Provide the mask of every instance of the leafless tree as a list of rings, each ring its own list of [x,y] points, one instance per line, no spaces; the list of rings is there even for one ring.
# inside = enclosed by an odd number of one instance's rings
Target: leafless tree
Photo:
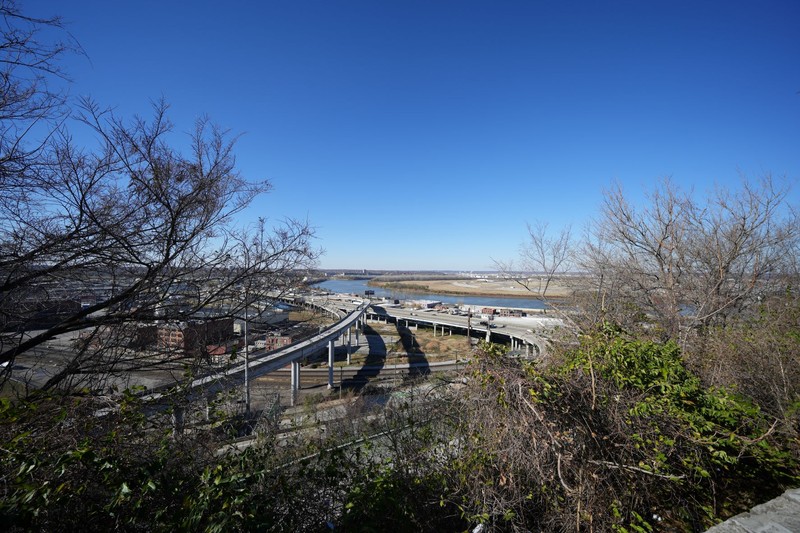
[[[64,54],[78,50],[78,45],[63,32],[64,39],[48,39],[45,31],[62,29],[61,21],[57,17],[45,19],[32,18],[22,14],[13,0],[1,0],[0,5],[0,203],[1,211],[14,207],[13,195],[9,196],[9,191],[27,184],[19,181],[25,169],[40,163],[39,155],[55,124],[64,119],[67,112],[65,93],[54,86],[60,81],[66,81],[66,75],[60,67],[59,60]]]
[[[32,356],[25,366],[35,363],[43,345],[62,334],[81,332],[85,342],[66,355],[41,387],[86,385],[88,379],[160,363],[127,348],[134,327],[141,324],[182,322],[204,313],[215,318],[237,316],[246,288],[253,299],[281,293],[299,270],[313,264],[319,252],[312,247],[314,229],[305,221],[279,221],[271,227],[262,219],[255,228],[240,228],[238,215],[271,186],[267,181],[249,181],[237,173],[233,151],[235,138],[206,119],[197,121],[185,154],[169,144],[172,130],[165,101],[154,102],[152,118],[126,121],[87,98],[78,103],[78,113],[68,113],[63,94],[51,91],[47,81],[61,74],[57,59],[71,48],[59,41],[45,46],[36,35],[45,27],[61,27],[58,19],[38,20],[21,15],[12,1],[0,0],[0,14],[4,22],[0,45],[0,79],[5,87],[0,105],[0,301],[0,359],[6,379],[12,375],[15,361],[24,354]],[[68,127],[88,128],[98,142],[97,148],[77,147]]]
[[[547,299],[549,289],[553,281],[560,275],[570,270],[573,264],[573,243],[571,226],[566,226],[554,235],[550,232],[548,222],[537,221],[527,225],[529,239],[520,246],[520,262],[518,267],[512,262],[507,263],[495,262],[496,267],[507,278],[513,280],[527,290],[543,300]]]
[[[606,312],[619,314],[623,311],[656,320],[666,336],[676,339],[693,328],[722,324],[729,318],[785,283],[799,235],[796,216],[786,203],[788,189],[777,185],[768,175],[757,182],[744,181],[740,189],[733,191],[718,186],[706,199],[698,199],[693,193],[682,191],[669,180],[665,180],[651,192],[644,207],[634,207],[618,185],[606,192],[600,217],[595,223],[582,255],[587,271],[592,273],[597,292]]]

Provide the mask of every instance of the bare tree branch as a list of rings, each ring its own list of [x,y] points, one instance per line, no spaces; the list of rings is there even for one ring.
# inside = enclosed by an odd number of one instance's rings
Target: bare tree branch
[[[586,270],[593,274],[596,294],[603,294],[602,301],[625,305],[629,311],[638,309],[640,319],[650,316],[662,327],[666,336],[677,340],[692,327],[704,328],[716,323],[724,324],[728,317],[741,312],[747,304],[778,290],[789,275],[798,241],[797,216],[786,204],[788,188],[778,186],[769,175],[756,182],[743,181],[741,188],[734,191],[719,187],[704,200],[682,191],[668,179],[662,181],[648,196],[648,204],[641,208],[632,206],[619,186],[606,192],[600,219],[596,222],[582,254]]]
[[[236,138],[204,117],[196,122],[185,154],[173,147],[169,139],[173,129],[164,100],[154,102],[151,118],[124,120],[90,99],[78,101],[77,127],[89,128],[99,142],[97,149],[76,146],[64,120],[68,113],[64,96],[49,89],[48,78],[62,76],[58,61],[63,54],[78,48],[69,41],[42,45],[38,35],[44,27],[61,28],[59,19],[38,20],[20,14],[13,2],[0,0],[0,81],[5,90],[0,101],[0,315],[0,357],[4,377],[10,377],[16,359],[64,333],[80,333],[84,341],[51,376],[43,387],[74,387],[77,383],[150,363],[126,346],[138,327],[155,323],[176,324],[199,317],[218,319],[240,315],[245,290],[257,299],[278,295],[297,280],[297,272],[313,264],[320,252],[311,246],[315,231],[307,222],[287,220],[269,227],[263,219],[255,227],[241,228],[237,218],[257,196],[270,190],[270,182],[246,180],[236,170],[234,151]],[[32,123],[46,132],[42,141],[24,149]]]

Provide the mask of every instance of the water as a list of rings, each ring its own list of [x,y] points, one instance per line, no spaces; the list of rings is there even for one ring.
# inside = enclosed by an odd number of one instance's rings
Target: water
[[[386,289],[379,287],[372,287],[367,285],[369,280],[328,280],[315,285],[316,287],[338,293],[353,294],[363,297],[365,290],[373,290],[376,297],[385,297],[403,300],[434,300],[449,304],[478,306],[485,307],[504,307],[528,309],[542,309],[547,306],[540,300],[533,298],[513,298],[461,295],[451,295],[432,293],[406,292],[394,289]]]

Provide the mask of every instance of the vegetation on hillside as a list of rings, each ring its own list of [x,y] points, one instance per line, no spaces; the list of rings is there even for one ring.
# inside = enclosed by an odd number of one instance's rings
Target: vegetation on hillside
[[[563,350],[560,361],[545,365],[506,357],[502,347],[486,344],[460,380],[429,382],[391,400],[386,408],[371,411],[366,400],[354,403],[349,415],[312,438],[299,432],[277,447],[277,427],[262,427],[258,441],[243,452],[218,453],[229,438],[222,424],[173,436],[168,424],[143,417],[131,395],[120,412],[97,418],[102,402],[97,397],[41,397],[25,403],[3,402],[1,519],[12,529],[91,529],[316,531],[330,524],[345,530],[460,531],[481,524],[497,530],[573,531],[697,531],[800,482],[796,380],[780,397],[749,396],[731,386],[709,385],[687,365],[685,356],[674,342],[645,341],[607,324]],[[800,345],[795,330],[777,326],[769,333],[782,337],[796,368]],[[781,416],[775,408],[787,405]]]

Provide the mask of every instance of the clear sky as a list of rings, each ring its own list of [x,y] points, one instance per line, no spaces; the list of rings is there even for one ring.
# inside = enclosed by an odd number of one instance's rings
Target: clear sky
[[[241,136],[236,159],[245,178],[270,180],[275,187],[245,214],[249,217],[308,219],[317,229],[318,245],[326,250],[320,266],[330,268],[486,270],[496,261],[515,258],[526,234],[526,221],[543,220],[557,228],[568,223],[578,230],[597,212],[603,188],[618,180],[634,197],[665,175],[697,191],[767,173],[788,178],[794,185],[793,200],[800,196],[800,1],[771,1],[423,1],[397,0],[253,1],[77,0],[19,2],[28,15],[61,15],[89,57],[72,57],[65,66],[73,77],[72,95],[88,95],[124,115],[147,114],[150,100],[166,97],[177,131],[190,131],[195,119],[204,114]]]

